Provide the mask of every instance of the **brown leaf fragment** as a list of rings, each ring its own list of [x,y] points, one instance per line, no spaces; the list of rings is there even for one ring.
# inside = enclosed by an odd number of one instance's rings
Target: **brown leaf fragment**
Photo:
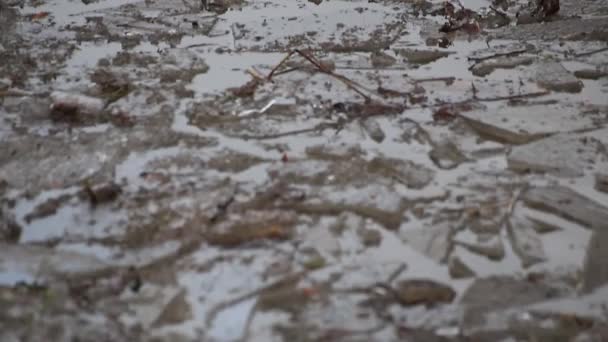
[[[273,224],[268,226],[242,227],[236,227],[232,232],[215,233],[207,235],[207,241],[211,244],[229,248],[238,246],[248,242],[267,239],[268,240],[285,240],[289,238],[290,234],[288,228],[284,226],[276,224]]]
[[[95,185],[85,184],[84,191],[91,205],[95,206],[101,204],[110,202],[116,199],[120,194],[122,190],[118,184],[111,182],[110,183]]]
[[[435,121],[442,122],[446,122],[451,121],[456,118],[457,114],[457,112],[452,108],[448,106],[444,106],[442,107],[441,107],[433,113],[433,120]]]
[[[451,287],[431,280],[419,279],[412,279],[399,282],[396,288],[396,294],[400,303],[406,306],[423,304],[427,305],[431,305],[443,303],[450,303],[454,300],[456,293]]]
[[[254,95],[257,88],[260,84],[260,80],[253,78],[241,87],[232,88],[228,89],[234,96],[241,97],[250,97]]]
[[[553,15],[559,12],[560,6],[559,0],[536,0],[536,8],[533,12],[533,16],[545,18]]]
[[[407,93],[379,86],[377,89],[378,94],[384,97],[384,98],[397,97],[403,97],[408,95]]]

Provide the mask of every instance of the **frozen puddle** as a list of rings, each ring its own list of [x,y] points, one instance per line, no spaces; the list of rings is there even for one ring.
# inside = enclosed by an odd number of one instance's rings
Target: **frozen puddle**
[[[16,23],[7,22],[7,43],[0,46],[0,57],[8,61],[0,71],[0,100],[4,122],[0,139],[0,294],[5,316],[0,315],[0,340],[78,340],[149,341],[352,341],[511,340],[526,336],[539,341],[558,336],[577,341],[605,340],[606,320],[600,308],[607,281],[604,222],[608,221],[606,83],[603,15],[587,10],[608,7],[608,1],[561,0],[562,11],[541,23],[515,25],[514,13],[530,10],[521,0],[489,9],[494,2],[477,0],[414,2],[235,0],[211,2],[205,11],[197,1],[51,1],[14,8]]]

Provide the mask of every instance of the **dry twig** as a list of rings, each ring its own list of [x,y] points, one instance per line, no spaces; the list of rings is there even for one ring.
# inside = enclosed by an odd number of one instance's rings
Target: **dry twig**
[[[254,298],[261,294],[271,290],[279,287],[287,283],[301,279],[308,271],[300,271],[288,275],[270,284],[254,290],[250,292],[244,294],[233,299],[222,302],[218,304],[211,309],[207,315],[206,320],[207,326],[210,326],[213,322],[218,314],[222,311],[228,308],[241,303],[244,301]]]
[[[602,48],[595,50],[591,51],[577,54],[574,55],[577,57],[582,57],[592,55],[598,53],[605,52],[603,51],[608,51],[608,47],[604,47],[606,48]]]
[[[295,54],[298,54],[304,58],[314,66],[318,69],[317,70],[333,77],[340,81],[352,90],[363,97],[367,102],[371,102],[371,98],[361,90],[362,86],[355,82],[342,75],[337,74],[325,66],[317,59],[313,56],[299,49],[296,49],[289,52],[270,72],[267,77],[267,80],[272,81],[272,78],[280,67]]]

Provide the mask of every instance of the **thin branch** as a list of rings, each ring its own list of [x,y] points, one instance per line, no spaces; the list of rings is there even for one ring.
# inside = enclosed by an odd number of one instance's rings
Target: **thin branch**
[[[333,77],[345,84],[346,86],[360,95],[367,101],[365,102],[370,102],[372,98],[359,89],[364,87],[342,75],[337,74],[323,65],[319,60],[312,56],[299,49],[296,49],[289,52],[270,72],[267,77],[267,80],[272,81],[272,78],[279,68],[289,59],[296,53],[300,55],[317,68],[318,71],[324,73]]]
[[[334,123],[322,123],[313,127],[296,130],[272,134],[258,135],[235,135],[230,137],[234,137],[246,140],[266,140],[279,138],[292,135],[295,135],[323,130],[332,128],[336,128],[337,125]]]
[[[222,311],[228,308],[236,305],[241,303],[245,301],[256,297],[261,294],[283,285],[290,282],[298,280],[304,276],[308,271],[304,270],[290,274],[270,284],[254,290],[250,292],[244,294],[233,299],[222,302],[218,304],[211,309],[207,315],[206,320],[207,326],[210,326],[213,322],[218,314]]]
[[[391,274],[386,281],[387,284],[391,284],[397,277],[407,269],[407,264],[403,263],[392,273]]]
[[[296,53],[297,50],[294,50],[290,52],[271,70],[267,77],[267,80],[272,81],[272,78],[274,74],[292,55]]]
[[[456,79],[455,77],[432,77],[430,78],[414,79],[413,82],[415,83],[434,82],[438,82],[440,81],[449,84],[453,83]]]
[[[499,57],[511,56],[527,52],[529,50],[525,49],[520,49],[522,50],[517,50],[501,53],[497,53],[492,55],[481,57],[477,57],[471,56],[473,57],[468,57],[466,58],[470,61],[474,61],[478,62]]]
[[[511,216],[514,210],[515,206],[515,205],[521,196],[522,194],[526,192],[529,186],[526,184],[520,188],[519,191],[513,193],[510,199],[507,207],[507,211],[506,215]]]
[[[290,68],[276,72],[274,75],[277,76],[285,74],[302,69],[301,67],[294,67]]]
[[[368,95],[364,94],[359,88],[363,88],[361,85],[353,81],[342,75],[337,74],[323,66],[320,61],[316,60],[313,56],[310,56],[302,51],[298,50],[295,50],[314,65],[322,72],[334,77],[344,83],[348,87],[352,90],[356,92],[363,97],[369,102],[371,99]]]
[[[592,55],[598,53],[605,52],[603,51],[608,51],[608,47],[604,47],[606,48],[603,48],[587,52],[576,54],[575,53],[575,57],[580,57]]]
[[[474,97],[472,100],[475,100],[483,102],[490,102],[506,100],[513,100],[517,99],[542,96],[550,94],[550,92],[548,91],[542,91],[538,92],[535,92],[519,94],[506,96],[501,96],[485,98]]]
[[[475,63],[471,65],[468,69],[468,70],[472,70],[474,68],[479,64],[484,61],[496,58],[503,57],[507,57],[514,56],[527,52],[527,49],[521,49],[523,50],[519,50],[502,53],[497,53],[489,56],[481,57],[468,57],[469,62],[470,61],[475,61]]]
[[[184,49],[188,49],[202,47],[214,45],[215,44],[207,43],[200,43],[198,44],[192,44],[184,47]]]

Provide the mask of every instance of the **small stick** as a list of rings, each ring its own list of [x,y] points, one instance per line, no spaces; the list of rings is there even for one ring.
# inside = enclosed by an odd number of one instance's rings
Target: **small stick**
[[[403,263],[401,263],[396,269],[388,278],[386,282],[387,284],[391,284],[397,277],[407,269],[407,264]]]
[[[470,61],[474,61],[474,63],[467,69],[470,71],[482,62],[491,59],[502,57],[515,56],[528,51],[524,49],[525,50],[520,50],[503,53],[499,53],[489,56],[477,58],[473,57],[468,57],[469,62]]]
[[[600,52],[608,51],[608,47],[604,47],[606,48],[603,48],[587,52],[576,54],[575,55],[576,57],[580,57],[592,55],[596,53],[602,53]]]
[[[526,192],[529,186],[527,184],[523,186],[517,192],[512,194],[511,198],[509,201],[506,215],[511,216],[514,210],[516,202],[518,201],[522,194]]]
[[[252,67],[252,68],[247,69],[246,72],[254,78],[260,81],[264,81],[263,82],[267,81],[267,78],[260,74],[257,70]]]
[[[367,101],[365,102],[370,102],[372,99],[358,88],[362,88],[360,85],[349,79],[344,76],[336,74],[322,65],[317,59],[298,49],[295,49],[288,53],[271,71],[267,77],[267,79],[271,81],[272,77],[283,64],[296,53],[300,55],[307,60],[312,64],[321,72],[329,75],[335,78],[345,84],[346,86],[360,95]]]
[[[213,307],[209,312],[206,318],[206,323],[209,327],[213,322],[218,313],[230,307],[238,304],[249,299],[255,298],[257,296],[265,292],[282,285],[299,279],[305,275],[308,271],[300,271],[288,275],[270,284],[254,290],[233,299],[222,302]]]
[[[293,50],[296,52],[306,59],[312,64],[316,67],[321,71],[326,73],[330,73],[332,71],[327,70],[317,59],[298,49],[295,49],[297,50]]]
[[[241,139],[248,140],[262,140],[275,139],[287,136],[295,135],[317,131],[332,128],[336,125],[332,123],[330,124],[320,124],[313,127],[290,131],[277,133],[273,134],[259,135],[236,135],[232,137],[237,137]]]
[[[267,77],[267,80],[271,81],[272,79],[272,77],[279,67],[281,67],[294,53],[298,50],[294,50],[290,52],[271,70]]]
[[[198,44],[192,44],[184,47],[184,49],[198,48],[199,47],[211,46],[213,44],[207,43],[200,43]]]
[[[276,76],[285,74],[298,70],[302,69],[299,67],[291,67],[293,68],[284,69],[286,70],[279,71],[274,74]]]
[[[431,78],[425,78],[419,79],[415,79],[412,81],[416,83],[433,82],[437,82],[439,81],[447,83],[452,83],[457,79],[454,77],[433,77]]]
[[[370,102],[371,98],[366,94],[357,88],[362,86],[349,79],[344,76],[340,75],[330,72],[331,73],[326,73],[328,74],[339,80],[346,85],[346,86],[360,95],[367,101],[365,102]]]
[[[473,100],[488,102],[498,101],[505,100],[511,100],[523,98],[533,97],[537,97],[547,95],[551,93],[548,91],[542,91],[540,92],[536,92],[520,94],[507,96],[501,96],[490,98],[479,98],[477,97]]]
[[[527,52],[527,49],[520,49],[522,50],[518,50],[502,53],[497,53],[493,55],[484,57],[468,57],[467,59],[470,61],[480,62],[486,60],[495,58],[500,57],[512,56]]]

